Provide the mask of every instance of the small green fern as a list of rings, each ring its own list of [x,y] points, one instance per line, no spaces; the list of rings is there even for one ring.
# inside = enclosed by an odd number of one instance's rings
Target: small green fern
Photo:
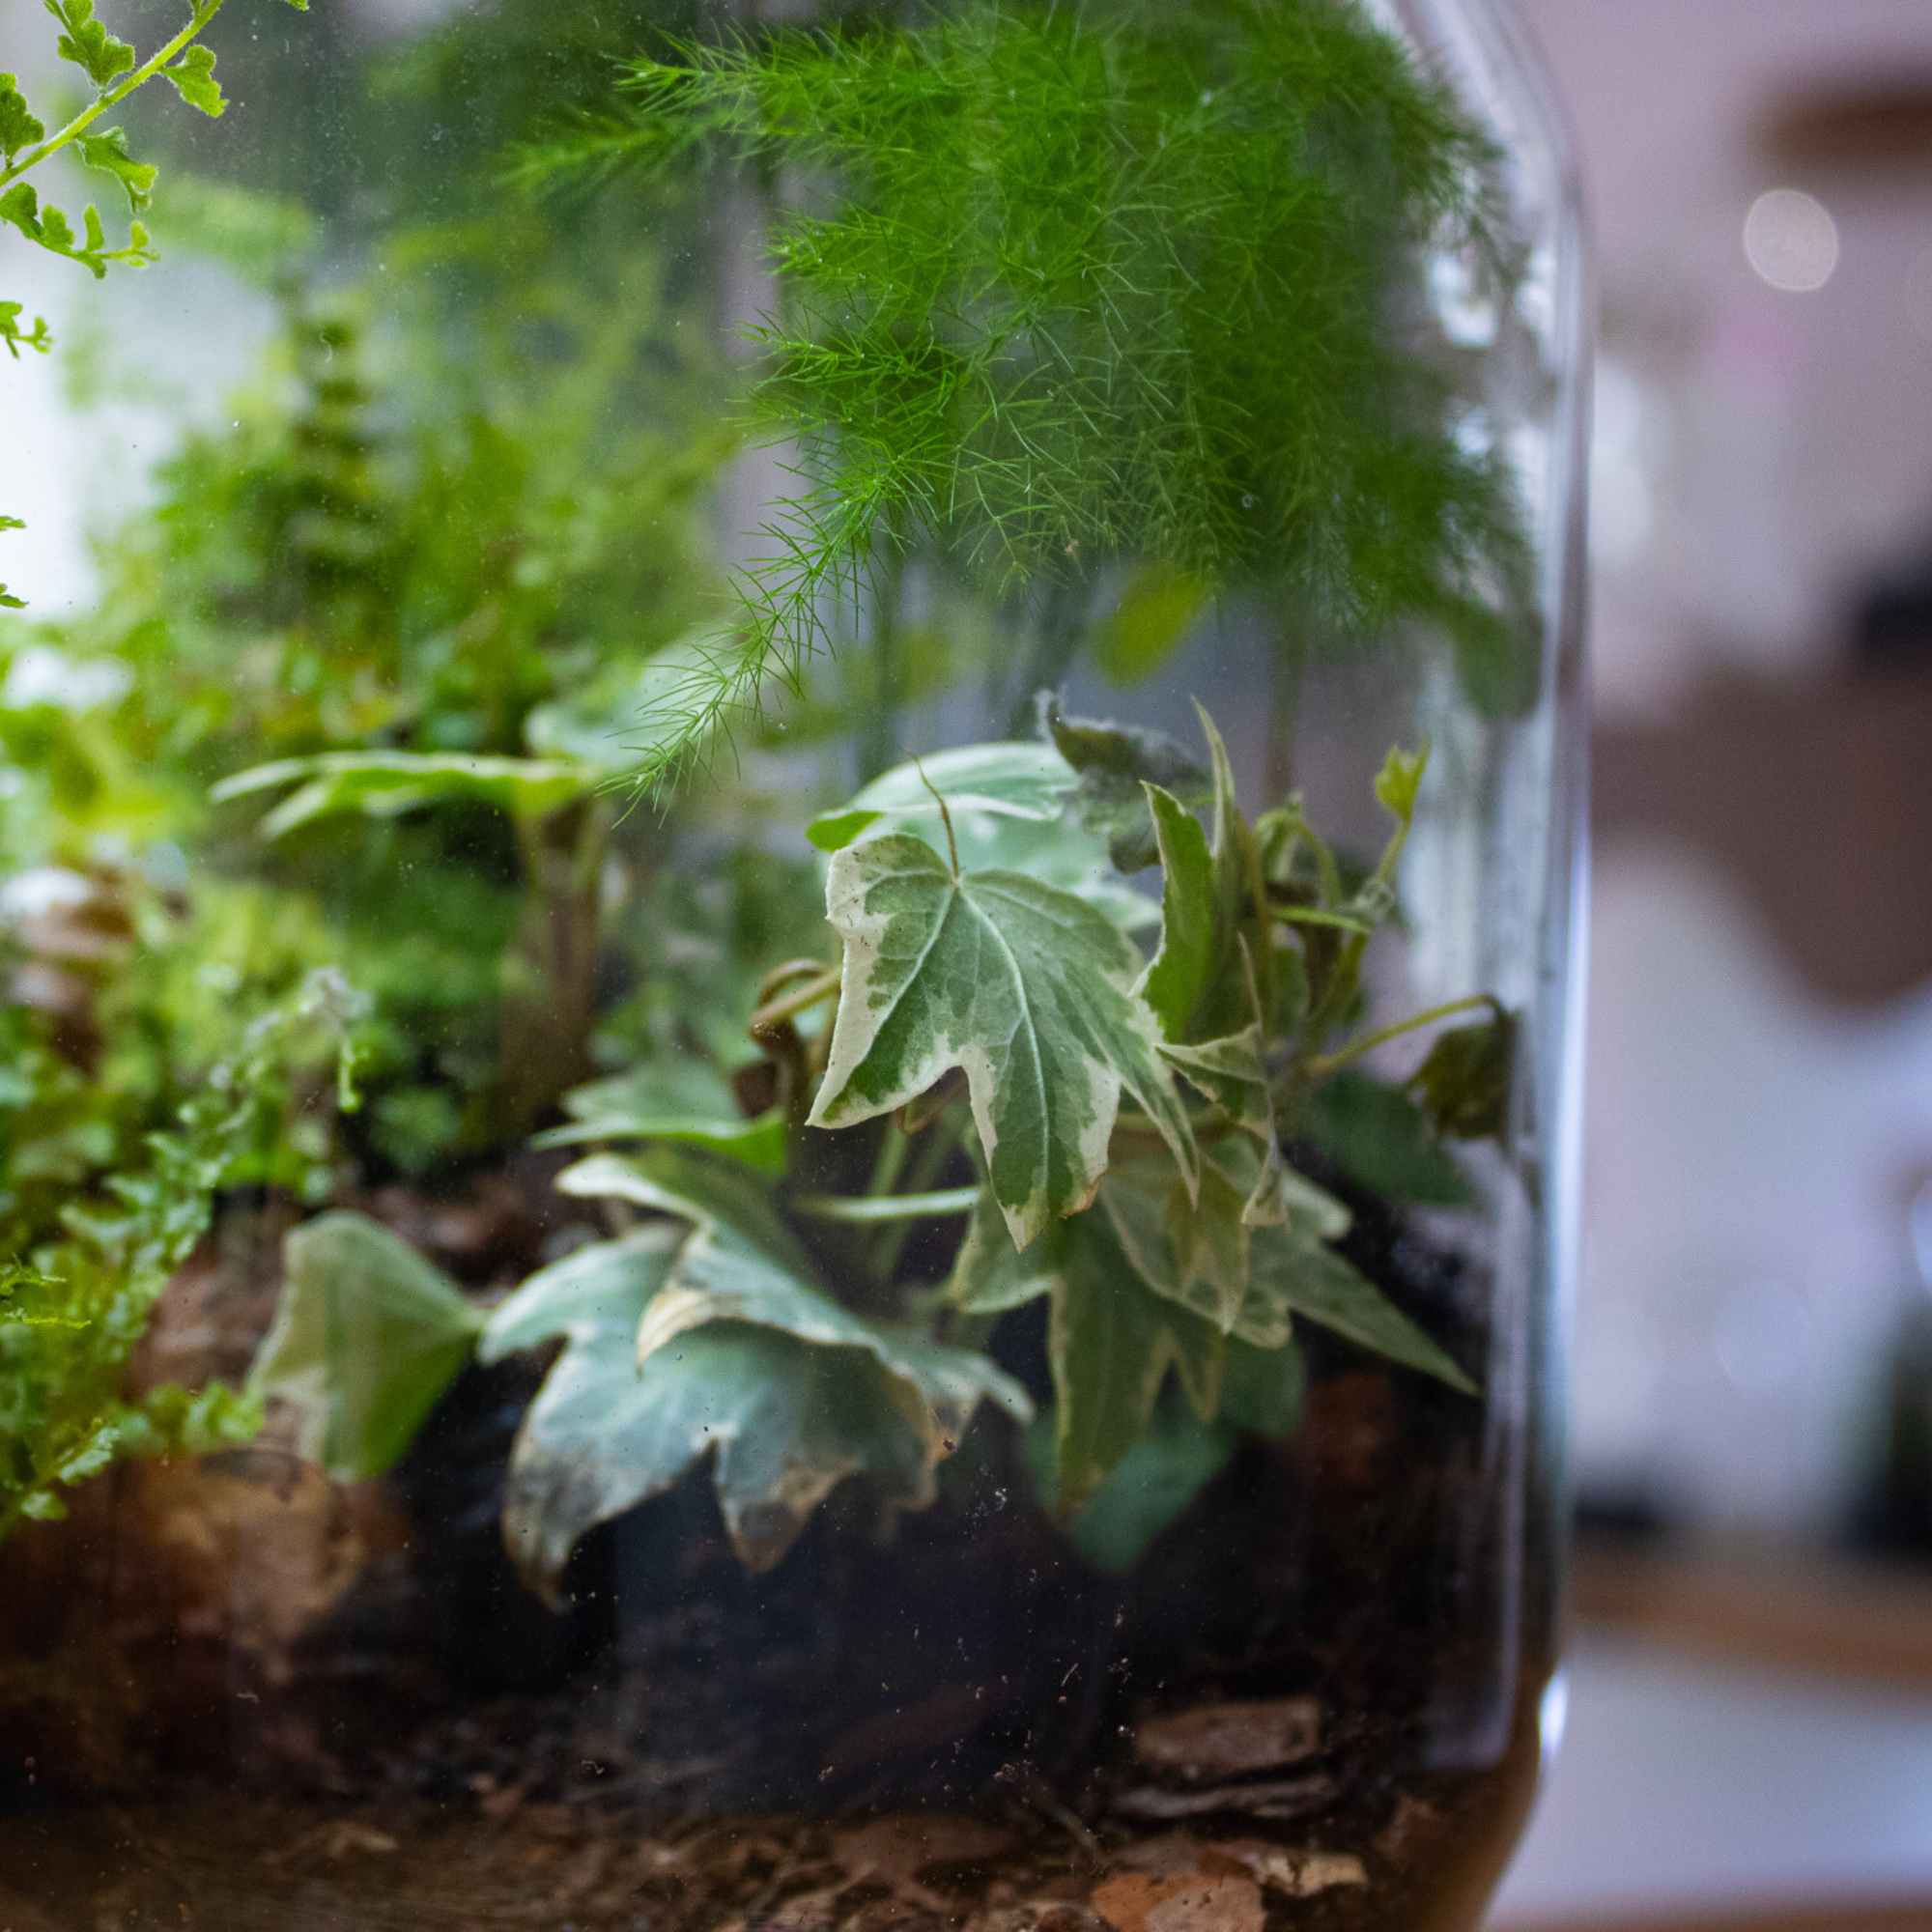
[[[1446,629],[1470,663],[1521,649],[1527,555],[1505,471],[1454,435],[1455,395],[1439,369],[1401,340],[1399,318],[1424,241],[1469,247],[1500,269],[1487,143],[1400,44],[1343,0],[1228,0],[1078,9],[983,0],[918,25],[775,32],[633,63],[620,107],[525,155],[526,179],[608,179],[626,166],[667,179],[725,161],[784,178],[796,197],[771,241],[782,305],[753,331],[766,354],[753,409],[774,435],[796,440],[798,486],[768,527],[769,551],[746,572],[743,622],[647,720],[639,784],[658,791],[831,642],[836,611],[908,549],[932,551],[995,598],[1087,581],[1111,558],[1153,559],[1228,591],[1259,587],[1307,620],[1361,636],[1417,617]]]
[[[182,1449],[196,1451],[249,1437],[258,1420],[251,1399],[216,1385],[197,1392],[163,1386],[132,1405],[122,1398],[123,1376],[162,1293],[212,1224],[214,1196],[257,1143],[294,1037],[320,1023],[340,1038],[340,1098],[353,1099],[350,1025],[361,1017],[362,1002],[334,973],[314,973],[293,1000],[265,1013],[248,1028],[235,1058],[214,1068],[171,1131],[150,1136],[145,1166],[107,1178],[107,1206],[68,1208],[66,1234],[29,1253],[0,1256],[0,1545],[24,1521],[57,1520],[66,1513],[62,1493],[127,1457]],[[0,1241],[18,1232],[0,1221]]]

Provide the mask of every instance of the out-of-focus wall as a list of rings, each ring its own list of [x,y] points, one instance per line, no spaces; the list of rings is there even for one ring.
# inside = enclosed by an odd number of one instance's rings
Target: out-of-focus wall
[[[1595,690],[1604,745],[1589,1050],[1587,1258],[1577,1330],[1577,1457],[1585,1481],[1639,1487],[1708,1524],[1773,1530],[1825,1526],[1840,1513],[1858,1458],[1881,1347],[1916,1288],[1902,1212],[1903,1177],[1932,1159],[1932,993],[1900,972],[1855,1005],[1819,983],[1818,950],[1854,924],[1907,963],[1918,955],[1888,930],[1932,897],[1932,864],[1895,802],[1915,780],[1904,764],[1866,769],[1833,715],[1856,586],[1887,559],[1932,554],[1932,152],[1875,170],[1779,162],[1762,130],[1802,90],[1932,76],[1932,8],[1883,0],[1520,0],[1544,42],[1577,131],[1599,243],[1604,352],[1595,470]],[[1727,716],[1713,676],[1804,680],[1816,698],[1729,756],[1734,809],[1801,831],[1821,803],[1862,786],[1834,849],[1793,836],[1790,862],[1820,881],[1813,947],[1787,945],[1770,915],[1778,840],[1746,864],[1698,822],[1699,720]],[[1690,776],[1661,811],[1670,766]]]

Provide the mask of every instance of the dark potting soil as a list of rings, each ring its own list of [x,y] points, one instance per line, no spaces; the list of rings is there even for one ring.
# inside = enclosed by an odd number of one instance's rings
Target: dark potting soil
[[[838,1492],[776,1572],[749,1577],[730,1553],[702,1475],[591,1538],[571,1568],[572,1610],[559,1618],[526,1594],[502,1557],[496,1523],[503,1457],[536,1372],[518,1365],[465,1377],[389,1487],[401,1534],[368,1537],[352,1579],[262,1667],[229,1662],[214,1709],[188,1741],[155,1723],[124,1726],[122,1759],[66,1777],[57,1734],[0,1804],[0,1929],[532,1926],[588,1932],[823,1932],[948,1924],[997,1932],[1188,1932],[1292,1925],[1332,1932],[1458,1932],[1473,1923],[1534,1781],[1535,1708],[1549,1650],[1532,1549],[1528,1623],[1515,1622],[1519,1520],[1497,1509],[1481,1405],[1302,1330],[1311,1377],[1305,1424],[1291,1444],[1249,1442],[1125,1581],[1090,1570],[1037,1507],[1013,1433],[982,1425],[946,1466],[941,1503],[881,1538],[858,1487]],[[1360,1203],[1350,1257],[1467,1362],[1483,1359],[1480,1286],[1373,1203]],[[1444,1762],[1443,1737],[1478,1739],[1463,1766]],[[166,1668],[151,1646],[123,1676]]]

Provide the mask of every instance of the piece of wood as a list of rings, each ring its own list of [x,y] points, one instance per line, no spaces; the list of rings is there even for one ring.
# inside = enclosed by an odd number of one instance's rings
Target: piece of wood
[[[1863,1906],[1854,1903],[1700,1916],[1681,1915],[1611,1919],[1596,1918],[1555,1921],[1529,1926],[1498,1925],[1494,1932],[1932,1932],[1932,1901],[1886,1906]]]
[[[1578,1551],[1574,1572],[1573,1605],[1580,1624],[1716,1660],[1919,1690],[1932,1690],[1932,1573],[1907,1573],[1796,1551],[1662,1553],[1586,1543]]]

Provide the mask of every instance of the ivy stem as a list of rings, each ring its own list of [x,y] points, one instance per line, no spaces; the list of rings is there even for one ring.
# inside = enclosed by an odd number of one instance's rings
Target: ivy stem
[[[760,1006],[751,1016],[749,1031],[754,1040],[759,1040],[785,1021],[838,995],[840,984],[840,974],[836,970],[830,970],[798,987],[790,993]]]
[[[1366,1034],[1326,1055],[1315,1057],[1305,1064],[1306,1075],[1321,1079],[1345,1067],[1382,1044],[1448,1018],[1485,1007],[1495,1009],[1497,1003],[1488,994],[1469,996],[1431,1008]]]
[[[964,1129],[963,1110],[952,1110],[936,1123],[923,1138],[907,1176],[911,1183],[908,1193],[896,1199],[917,1199],[925,1194],[955,1151]],[[897,1219],[883,1232],[872,1259],[880,1281],[890,1283],[895,1271],[914,1222]]]
[[[949,1189],[870,1197],[810,1195],[794,1198],[790,1205],[794,1210],[816,1219],[850,1224],[889,1224],[909,1222],[930,1217],[962,1215],[971,1211],[980,1196],[981,1188],[976,1184]]]
[[[68,124],[0,172],[1,189],[76,140],[96,121],[148,82],[197,39],[225,4],[225,0],[204,0],[195,6],[189,21],[151,58],[134,69],[117,85],[77,113]]]

